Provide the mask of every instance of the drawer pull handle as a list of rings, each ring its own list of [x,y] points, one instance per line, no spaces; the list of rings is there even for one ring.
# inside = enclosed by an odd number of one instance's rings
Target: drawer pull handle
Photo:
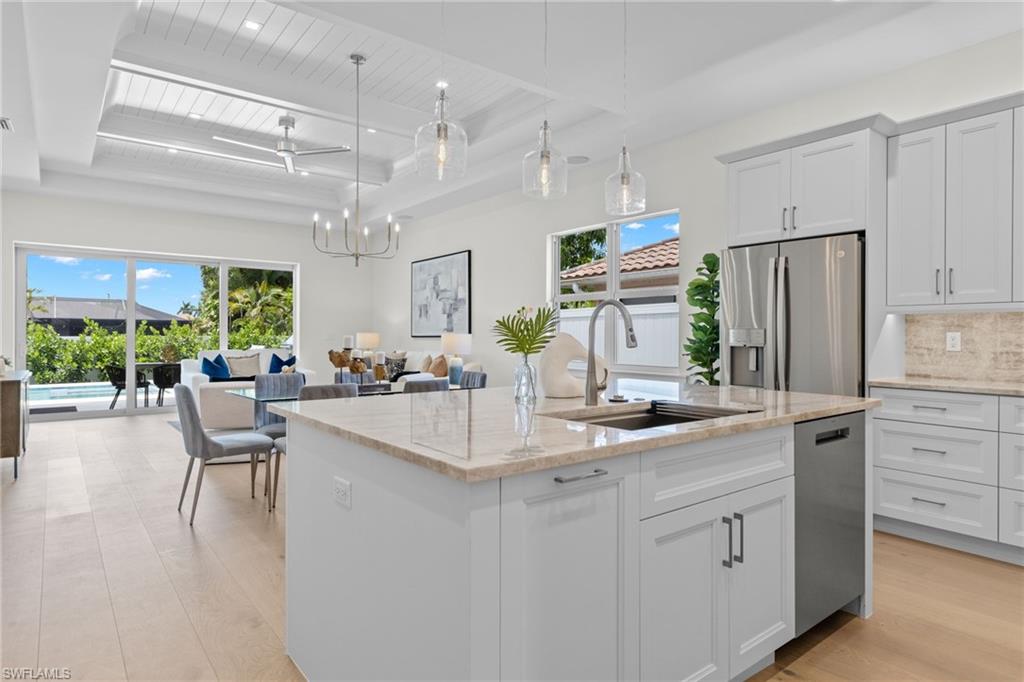
[[[728,568],[732,568],[733,566],[733,526],[733,518],[724,515],[721,519],[723,523],[728,526],[728,551],[727,558],[722,560],[722,565]]]
[[[924,498],[913,496],[911,499],[916,502],[922,502],[931,504],[943,507],[947,506],[947,502],[936,501]]]
[[[555,476],[554,480],[556,483],[563,484],[571,483],[589,479],[597,478],[608,474],[608,471],[603,469],[595,469],[590,473],[569,477]]]
[[[734,513],[733,516],[739,523],[739,554],[733,556],[733,560],[738,563],[743,563],[745,551],[744,532],[744,515],[740,513]]]
[[[850,431],[849,427],[839,428],[815,434],[815,445],[817,446],[826,444],[847,439],[850,437]]]
[[[934,449],[918,447],[911,447],[912,451],[917,452],[930,453],[940,455],[946,455],[948,451],[942,450]]]
[[[946,407],[929,405],[913,404],[912,407],[914,409],[927,409],[940,411],[945,412],[948,408]]]

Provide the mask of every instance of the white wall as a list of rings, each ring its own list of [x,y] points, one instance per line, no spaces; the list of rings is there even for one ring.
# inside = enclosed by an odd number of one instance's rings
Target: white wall
[[[358,272],[349,260],[336,260],[313,252],[307,227],[296,226],[126,205],[39,194],[3,192],[0,213],[2,224],[2,259],[0,263],[0,293],[3,324],[0,353],[13,357],[15,345],[15,241],[196,256],[297,263],[298,353],[302,364],[318,371],[317,381],[329,381],[333,371],[327,359],[327,350],[340,346],[341,336],[362,330],[371,319],[370,302],[364,295],[369,274],[361,268]]]
[[[649,210],[680,209],[681,282],[687,282],[702,253],[725,247],[725,168],[714,159],[716,155],[879,112],[900,121],[1024,90],[1023,33],[1017,32],[842,88],[828,91],[632,152],[635,168],[647,176]],[[401,253],[395,260],[373,264],[374,324],[387,348],[438,348],[437,341],[409,337],[409,261],[465,249],[472,249],[472,291],[473,359],[485,363],[491,385],[505,385],[511,382],[512,360],[494,344],[489,330],[494,319],[523,305],[543,304],[546,294],[546,234],[605,221],[602,186],[615,161],[606,161],[572,172],[568,197],[554,202],[528,201],[516,191],[416,221],[403,230]],[[684,315],[681,338],[688,336],[688,324]],[[524,153],[532,141],[524,140]],[[609,139],[610,149],[619,143]]]

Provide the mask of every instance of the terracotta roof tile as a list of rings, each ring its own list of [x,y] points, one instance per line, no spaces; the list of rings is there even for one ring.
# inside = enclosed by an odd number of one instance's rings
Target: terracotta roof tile
[[[633,273],[666,269],[678,267],[679,263],[678,245],[678,236],[625,252],[620,259],[620,271]],[[603,276],[607,274],[607,263],[606,259],[602,259],[563,270],[560,274],[562,280],[576,280],[585,278]]]

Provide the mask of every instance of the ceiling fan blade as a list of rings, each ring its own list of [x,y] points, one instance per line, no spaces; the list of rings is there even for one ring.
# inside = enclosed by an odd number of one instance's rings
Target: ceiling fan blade
[[[298,150],[294,153],[298,156],[333,153],[344,152],[350,152],[351,148],[347,146],[340,146],[338,147],[320,148],[312,149]]]
[[[295,173],[295,168],[293,160],[291,156],[284,156],[283,159],[285,168],[288,173]]]
[[[213,136],[212,139],[223,142],[258,150],[271,153],[276,153],[276,149],[265,147],[231,139],[218,136]]]

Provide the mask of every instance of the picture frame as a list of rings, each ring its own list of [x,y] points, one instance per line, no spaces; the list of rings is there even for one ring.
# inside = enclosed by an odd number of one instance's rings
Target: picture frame
[[[410,279],[410,333],[413,338],[439,338],[443,332],[471,333],[471,287],[472,275],[470,250],[465,250],[411,262]]]

